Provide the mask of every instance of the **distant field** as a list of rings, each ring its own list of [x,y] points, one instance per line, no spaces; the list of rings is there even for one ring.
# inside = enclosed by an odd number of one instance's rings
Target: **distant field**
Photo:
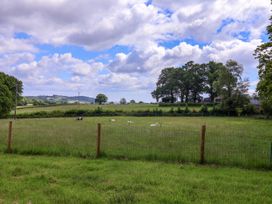
[[[58,105],[52,106],[38,107],[32,106],[18,107],[17,112],[18,113],[31,113],[41,111],[54,111],[58,110],[60,111],[77,110],[81,109],[82,110],[94,110],[100,107],[104,110],[108,110],[115,111],[113,110],[132,111],[138,111],[142,110],[143,111],[148,110],[152,110],[157,108],[163,111],[168,111],[172,108],[170,107],[159,107],[159,105],[155,104],[128,104],[124,105],[110,104],[106,105],[88,104],[81,104],[79,105],[73,104],[69,105]],[[200,106],[196,107],[189,107],[190,111],[191,110],[195,109],[197,112],[200,108]],[[182,107],[183,109],[186,107]]]
[[[157,162],[125,161],[109,160],[100,159],[98,160],[91,160],[67,157],[23,156],[4,155],[0,153],[0,203],[30,203],[34,204],[47,203],[59,204],[74,203],[172,203],[239,203],[243,204],[258,203],[272,203],[272,190],[271,186],[272,180],[272,173],[268,171],[262,171],[244,170],[235,168],[200,166],[176,164],[168,164]]]
[[[217,117],[114,117],[115,122],[111,122],[111,117],[92,117],[86,118],[82,121],[77,121],[73,118],[31,119],[18,120],[14,123],[13,140],[13,150],[18,153],[25,154],[70,155],[93,158],[95,155],[96,133],[96,126],[98,122],[102,123],[102,144],[101,148],[104,156],[111,158],[155,160],[170,161],[199,162],[200,129],[202,124],[207,124],[206,149],[206,161],[210,163],[248,167],[271,167],[271,161],[272,121],[243,118]],[[8,125],[8,120],[0,120],[0,150],[5,151]],[[152,128],[150,124],[158,124]]]

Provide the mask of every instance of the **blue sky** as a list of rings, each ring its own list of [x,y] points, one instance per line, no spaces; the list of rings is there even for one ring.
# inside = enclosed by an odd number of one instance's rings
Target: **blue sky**
[[[42,1],[38,3],[25,0],[5,1],[0,9],[1,20],[0,25],[0,64],[0,70],[16,76],[24,82],[24,95],[49,95],[53,94],[76,95],[79,90],[82,95],[93,96],[101,92],[109,96],[110,101],[118,101],[123,97],[140,101],[154,101],[149,93],[155,88],[155,83],[160,72],[164,67],[173,66],[181,66],[188,61],[192,60],[198,63],[204,63],[212,60],[225,63],[228,59],[235,59],[244,66],[244,77],[249,78],[251,83],[250,92],[253,92],[258,81],[256,62],[252,54],[257,45],[268,40],[265,29],[270,15],[270,2],[266,0],[260,0],[257,5],[254,0],[237,0],[234,5],[231,0],[203,1],[199,0],[187,1],[155,0],[151,1],[141,0],[115,0],[79,1],[75,2],[66,0]]]

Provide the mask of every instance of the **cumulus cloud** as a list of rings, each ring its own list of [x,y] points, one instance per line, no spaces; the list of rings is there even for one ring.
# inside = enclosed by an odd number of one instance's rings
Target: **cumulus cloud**
[[[224,62],[229,59],[234,59],[245,66],[245,76],[249,77],[252,81],[256,81],[256,62],[252,55],[254,50],[261,42],[269,17],[271,8],[269,1],[265,0],[211,0],[204,1],[198,0],[184,1],[154,0],[148,5],[146,0],[80,0],[76,1],[64,0],[50,0],[46,1],[38,0],[2,0],[0,10],[0,70],[19,77],[26,85],[26,90],[35,88],[41,90],[51,89],[58,91],[82,89],[95,92],[101,89],[105,91],[109,90],[120,91],[136,90],[150,92],[162,68],[173,66],[180,66],[190,60],[201,63],[211,60]],[[88,51],[98,51],[98,56],[86,58],[75,57],[72,53],[60,53],[52,51],[43,53],[38,46],[42,44],[47,44],[53,47],[60,47],[66,45],[76,45]],[[130,48],[128,52],[120,50],[114,54],[107,50],[117,45],[121,45]],[[17,38],[15,33],[28,33],[28,38]],[[168,47],[167,42],[176,42]],[[107,55],[108,60],[103,60],[103,55]]]

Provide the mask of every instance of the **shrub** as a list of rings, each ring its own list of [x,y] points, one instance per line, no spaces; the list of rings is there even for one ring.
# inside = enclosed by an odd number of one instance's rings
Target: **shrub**
[[[200,112],[203,114],[207,114],[208,113],[208,109],[207,105],[202,105],[200,109]]]

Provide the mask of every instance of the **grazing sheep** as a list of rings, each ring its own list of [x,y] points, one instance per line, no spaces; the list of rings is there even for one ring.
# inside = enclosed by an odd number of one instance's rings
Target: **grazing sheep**
[[[77,117],[76,120],[81,121],[79,120],[83,120],[83,117]]]
[[[130,124],[134,123],[134,122],[129,120],[128,122],[127,120],[128,124]]]
[[[109,120],[112,122],[116,122],[116,120],[114,119]]]
[[[159,126],[161,125],[157,122],[153,124],[150,124],[150,127],[154,127]]]

